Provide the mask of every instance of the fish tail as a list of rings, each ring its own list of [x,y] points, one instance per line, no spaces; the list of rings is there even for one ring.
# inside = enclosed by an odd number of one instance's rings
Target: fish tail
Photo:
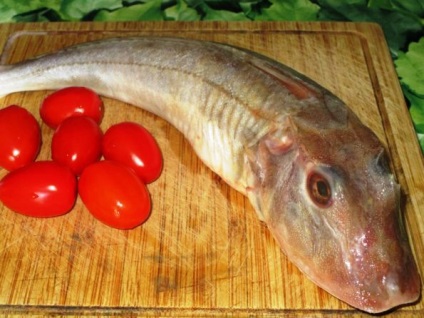
[[[0,98],[1,98],[8,95],[9,94],[14,92],[11,88],[11,80],[9,74],[9,70],[14,67],[10,65],[0,65]]]
[[[26,68],[19,65],[6,65],[2,64],[4,65],[0,65],[0,98],[8,95],[14,93],[26,91],[30,91],[43,88],[37,75],[36,76],[37,72],[29,72]]]

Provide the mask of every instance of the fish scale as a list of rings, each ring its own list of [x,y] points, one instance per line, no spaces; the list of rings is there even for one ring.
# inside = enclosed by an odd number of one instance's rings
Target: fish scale
[[[0,66],[0,95],[29,90],[56,89],[71,85],[86,86],[103,95],[133,104],[152,112],[170,122],[185,135],[202,161],[233,187],[248,197],[259,217],[264,222],[287,257],[317,285],[354,307],[373,313],[382,312],[401,305],[413,302],[420,297],[421,282],[401,220],[399,208],[399,187],[386,163],[384,148],[373,132],[362,124],[354,113],[338,98],[316,83],[284,65],[252,52],[216,43],[170,38],[119,38],[99,41],[80,45],[11,66]]]

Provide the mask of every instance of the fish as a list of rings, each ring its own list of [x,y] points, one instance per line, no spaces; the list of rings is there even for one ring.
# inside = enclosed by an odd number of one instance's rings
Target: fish
[[[400,188],[392,171],[386,150],[374,133],[364,125],[347,105],[327,89],[298,72],[278,62],[255,52],[221,43],[169,37],[120,37],[83,43],[12,65],[0,65],[0,96],[24,91],[61,89],[70,86],[85,86],[104,96],[138,106],[166,120],[183,134],[203,162],[233,188],[247,196],[260,220],[264,222],[284,254],[315,284],[346,303],[365,312],[377,313],[415,302],[421,294],[421,279],[409,244],[400,206]]]

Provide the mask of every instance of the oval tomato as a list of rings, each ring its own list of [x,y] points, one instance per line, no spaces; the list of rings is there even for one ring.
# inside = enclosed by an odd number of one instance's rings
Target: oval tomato
[[[103,110],[103,106],[102,101],[98,95],[92,90],[84,87],[67,87],[54,92],[45,98],[40,108],[40,115],[43,121],[51,128],[55,128],[65,119],[72,116],[79,116],[84,115],[90,117],[98,123],[101,121]]]
[[[102,151],[105,159],[117,161],[122,163],[132,168],[141,179],[146,183],[150,183],[157,179],[162,171],[163,161],[160,149],[153,136],[142,126],[136,123],[128,122],[123,122],[112,126],[105,132],[102,144]]]
[[[77,194],[77,182],[75,177],[69,168],[52,161],[38,161],[21,168],[13,171],[6,175],[0,182],[0,199],[4,205],[14,211],[28,216],[39,217],[49,217],[58,216],[67,213],[73,206],[75,202]]]
[[[40,148],[41,140],[41,134],[39,125],[33,115],[25,109],[16,105],[12,105],[0,110],[0,166],[10,171],[24,166],[35,160]]]
[[[96,122],[91,118],[84,116],[78,116],[76,117],[70,117],[64,120],[58,127],[53,136],[52,140],[51,151],[53,160],[68,166],[76,175],[80,174],[86,166],[99,160],[101,156],[101,149],[102,131]]]
[[[89,166],[84,170],[80,177],[78,188],[80,196],[85,205],[92,215],[99,220],[109,226],[119,229],[131,229],[145,222],[150,215],[151,205],[150,197],[146,186],[131,169],[119,163],[111,161],[100,161]]]

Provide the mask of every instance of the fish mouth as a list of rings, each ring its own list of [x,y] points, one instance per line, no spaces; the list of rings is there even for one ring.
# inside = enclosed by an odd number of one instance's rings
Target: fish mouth
[[[421,278],[412,254],[406,242],[394,242],[389,249],[388,258],[384,261],[380,259],[380,251],[373,250],[362,251],[361,258],[351,254],[347,254],[340,250],[336,253],[330,253],[327,257],[311,259],[311,255],[303,255],[300,248],[290,244],[279,235],[282,232],[272,232],[283,251],[294,264],[312,281],[321,288],[342,301],[353,307],[365,312],[375,314],[387,312],[398,307],[417,302],[421,296]]]
[[[403,305],[414,303],[421,297],[421,279],[411,251],[408,245],[403,241],[397,242],[388,242],[387,246],[381,249],[362,250],[359,254],[353,252],[347,253],[343,252],[339,264],[339,269],[333,269],[333,273],[328,273],[323,276],[319,276],[319,270],[310,276],[315,278],[315,282],[330,293],[354,307],[369,313],[382,313]]]
[[[365,270],[352,271],[342,267],[338,269],[330,266],[320,266],[316,268],[306,265],[298,259],[292,262],[312,281],[321,288],[342,301],[351,306],[362,311],[373,314],[384,313],[406,305],[410,305],[418,301],[421,297],[421,279],[414,262],[408,262],[403,270],[395,271],[388,265],[381,270],[372,267]],[[368,277],[366,277],[366,272],[368,272]]]
[[[362,310],[372,313],[381,313],[402,305],[413,303],[419,299],[421,292],[421,280],[416,263],[405,232],[401,231],[401,226],[392,220],[377,229],[370,225],[347,243],[348,250],[343,250],[341,256],[344,264],[343,269],[347,278],[348,296],[344,300],[350,304]],[[384,238],[378,240],[379,236]]]
[[[369,313],[382,313],[407,304],[411,304],[418,301],[421,296],[421,280],[415,266],[409,266],[413,268],[407,268],[401,273],[391,273],[384,275],[379,275],[378,281],[371,280],[357,281],[351,281],[346,284],[335,282],[329,285],[322,284],[322,287],[335,296],[350,305],[356,308]]]

